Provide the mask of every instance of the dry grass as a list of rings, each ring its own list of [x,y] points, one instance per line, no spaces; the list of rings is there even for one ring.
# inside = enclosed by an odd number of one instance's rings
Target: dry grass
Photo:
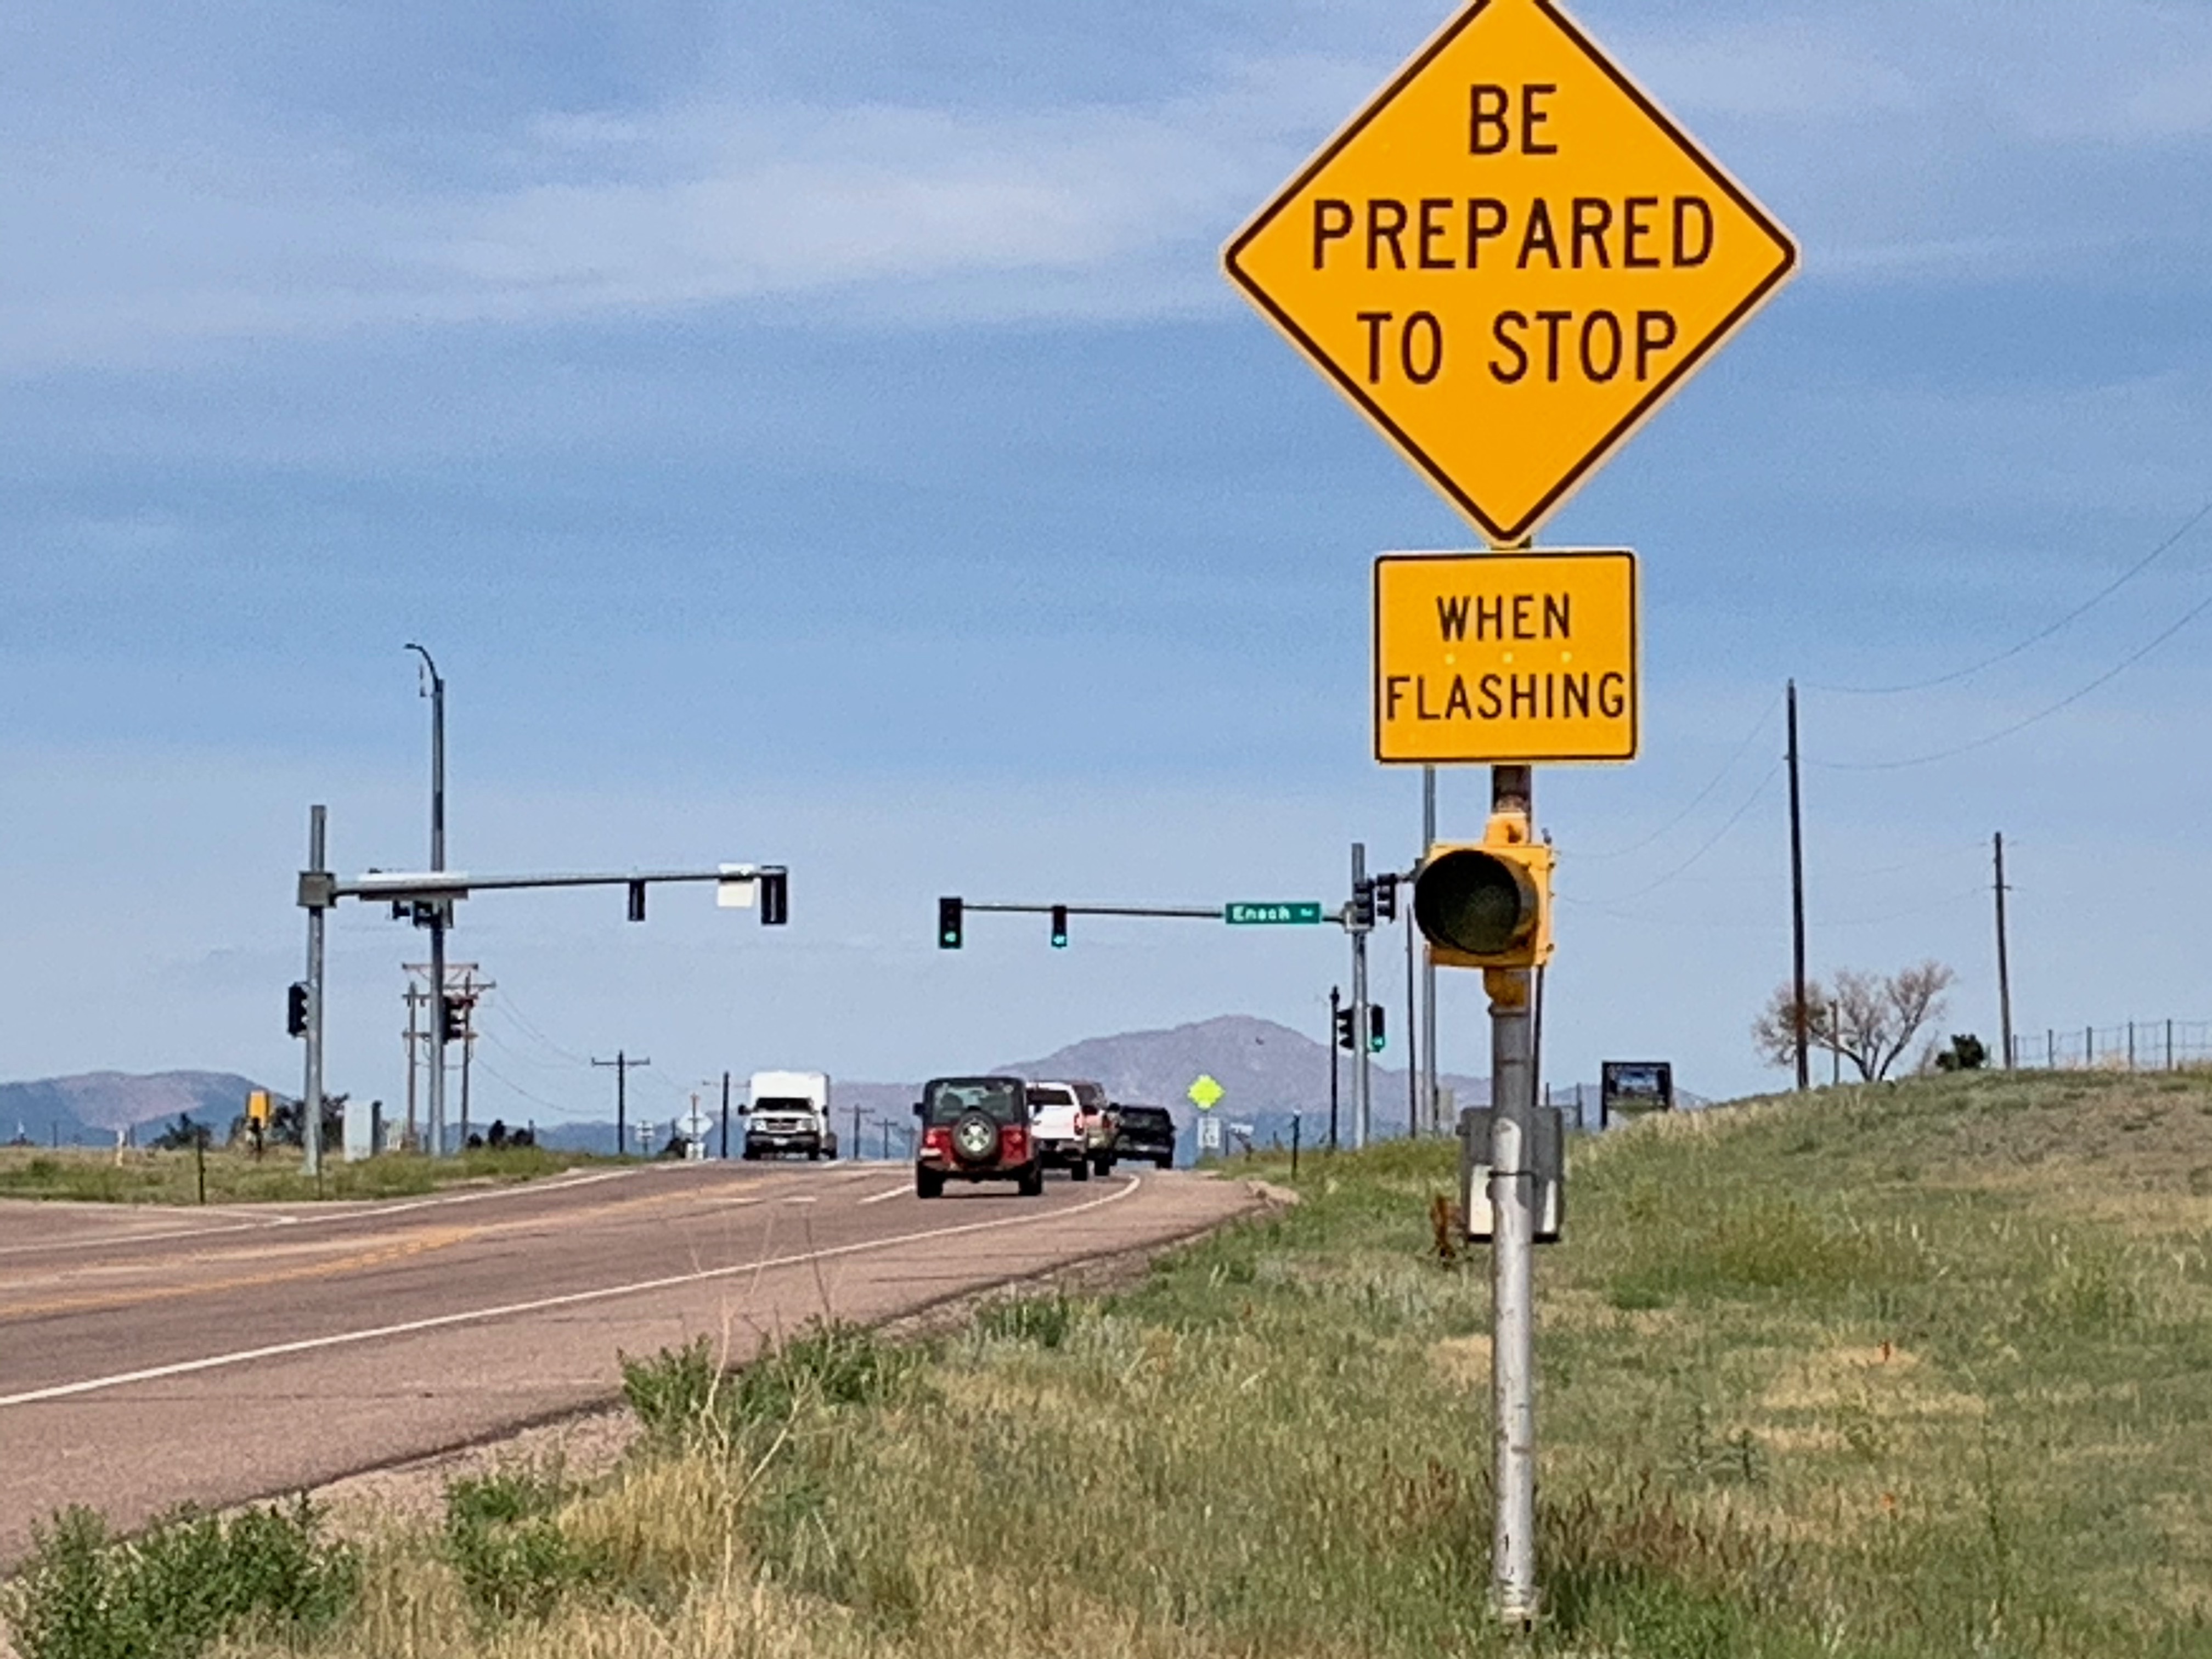
[[[469,1151],[442,1160],[398,1152],[352,1164],[331,1155],[319,1180],[303,1176],[298,1149],[272,1147],[259,1159],[243,1150],[210,1149],[204,1158],[207,1203],[216,1204],[373,1199],[416,1195],[459,1186],[505,1184],[550,1176],[581,1165],[611,1163],[593,1156],[537,1148]],[[0,1197],[139,1204],[193,1205],[199,1201],[201,1168],[190,1151],[0,1148]]]

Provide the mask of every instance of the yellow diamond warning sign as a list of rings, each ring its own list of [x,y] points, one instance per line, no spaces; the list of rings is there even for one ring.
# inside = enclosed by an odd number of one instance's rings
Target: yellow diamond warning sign
[[[1223,257],[1230,277],[1496,544],[1520,541],[1791,273],[1796,252],[1788,234],[1549,0],[1474,0],[1231,242]]]
[[[1385,555],[1375,565],[1374,718],[1376,759],[1385,763],[1457,763],[1629,761],[1638,750],[1639,671],[1635,558],[1626,550],[1564,550],[1510,553]]]

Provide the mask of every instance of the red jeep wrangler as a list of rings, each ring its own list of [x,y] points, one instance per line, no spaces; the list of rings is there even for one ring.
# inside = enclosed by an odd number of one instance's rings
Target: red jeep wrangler
[[[1043,1191],[1043,1166],[1030,1127],[1025,1085],[1020,1079],[1000,1077],[933,1079],[914,1109],[923,1127],[915,1170],[915,1194],[923,1200],[940,1197],[946,1181],[1013,1180],[1024,1196],[1039,1196]]]

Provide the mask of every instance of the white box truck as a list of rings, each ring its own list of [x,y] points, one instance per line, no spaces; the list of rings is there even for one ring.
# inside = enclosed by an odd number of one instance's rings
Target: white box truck
[[[832,1125],[830,1082],[827,1074],[817,1072],[771,1071],[754,1073],[750,1080],[742,1156],[745,1160],[802,1155],[811,1160],[835,1159],[838,1154],[837,1139]]]

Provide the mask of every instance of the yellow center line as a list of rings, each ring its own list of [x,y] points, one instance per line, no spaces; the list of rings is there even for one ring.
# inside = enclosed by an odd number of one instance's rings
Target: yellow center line
[[[257,1267],[253,1271],[203,1279],[75,1293],[0,1304],[0,1322],[70,1313],[103,1310],[338,1276],[390,1265],[416,1255],[487,1238],[603,1220],[623,1213],[696,1202],[709,1217],[741,1201],[726,1194],[684,1190],[613,1200],[554,1214],[430,1229],[413,1229],[399,1238],[331,1259],[283,1267]],[[54,1277],[58,1285],[99,1273],[174,1272],[219,1262],[252,1261],[265,1263],[271,1251],[234,1249],[218,1253],[195,1250],[120,1267],[97,1263]],[[343,1248],[344,1241],[287,1237],[276,1248],[288,1254],[318,1253]]]
[[[406,1237],[333,1259],[180,1285],[167,1285],[76,1294],[21,1303],[0,1310],[0,1322],[126,1307],[156,1302],[338,1276],[384,1265],[460,1243],[471,1237],[471,1229],[450,1228],[415,1231]]]

